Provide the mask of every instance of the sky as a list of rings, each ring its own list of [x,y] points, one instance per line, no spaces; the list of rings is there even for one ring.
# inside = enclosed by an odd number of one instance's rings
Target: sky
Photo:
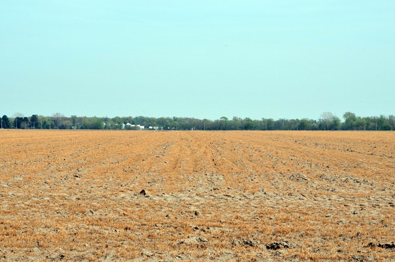
[[[202,0],[196,1],[174,0],[66,0],[0,0],[0,115],[12,116],[21,113],[26,116],[34,114],[49,116],[59,112],[65,115],[112,117],[118,116],[189,117],[213,119],[238,117],[285,119],[320,119],[322,112],[330,112],[341,118],[345,112],[352,112],[359,116],[395,115],[395,0],[337,0]]]

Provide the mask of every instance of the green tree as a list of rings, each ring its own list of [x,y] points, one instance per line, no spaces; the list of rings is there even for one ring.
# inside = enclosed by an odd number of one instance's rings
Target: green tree
[[[345,118],[345,123],[343,125],[343,129],[348,130],[353,130],[354,128],[354,124],[357,119],[356,115],[355,114],[350,112],[346,112],[343,116],[344,120]]]
[[[54,129],[55,127],[55,125],[53,121],[52,120],[52,119],[42,116],[39,116],[40,128],[45,129]]]
[[[72,126],[72,121],[68,119],[66,119],[62,121],[59,127],[59,129],[72,129],[73,125]]]
[[[353,123],[355,129],[360,130],[366,130],[366,120],[362,118],[358,117],[358,118],[354,123],[354,125]]]
[[[40,124],[39,121],[38,116],[34,114],[34,115],[31,116],[30,120],[31,128],[36,129],[40,128]]]
[[[335,116],[332,121],[332,125],[331,127],[332,129],[330,130],[339,130],[341,127],[341,120],[337,117]]]
[[[299,130],[306,130],[310,129],[310,124],[308,120],[309,119],[303,118],[305,119],[300,120],[299,125]]]
[[[119,130],[122,129],[123,123],[124,125],[123,121],[121,117],[116,117],[112,118],[113,125],[113,129]]]
[[[388,122],[391,127],[392,130],[395,130],[395,117],[394,115],[390,115],[388,118]]]
[[[338,130],[340,127],[340,123],[341,123],[339,118],[331,113],[332,112],[325,112],[321,114],[320,125],[320,129],[327,130]]]
[[[16,129],[20,129],[22,126],[23,117],[15,117],[14,122],[14,126]]]
[[[57,129],[61,126],[62,123],[60,122],[64,119],[64,115],[60,113],[55,113],[52,118],[55,125]]]
[[[228,118],[224,116],[220,118],[220,122],[219,129],[223,130],[227,130],[228,124]]]
[[[28,129],[30,126],[30,122],[28,118],[26,117],[24,117],[22,123],[22,128],[24,129]]]
[[[75,115],[71,115],[71,119],[72,125],[73,128],[77,129],[77,123],[78,117]]]
[[[7,129],[11,127],[10,124],[9,118],[5,115],[3,115],[0,122],[1,122],[1,128],[3,128]]]
[[[275,124],[274,120],[270,118],[269,120],[268,118],[266,122],[267,130],[274,130],[274,126]]]
[[[231,130],[239,130],[241,125],[241,118],[240,118],[236,116],[234,116],[230,122],[229,125]]]
[[[245,118],[243,121],[243,129],[246,130],[250,130],[254,129],[254,123],[251,118]]]
[[[283,119],[275,122],[277,123],[275,127],[276,130],[297,130],[298,128],[298,121],[294,119],[284,121]]]
[[[82,129],[103,129],[104,127],[104,123],[101,119],[96,117],[91,117],[93,118],[85,118],[82,123]]]
[[[275,129],[282,130],[291,130],[295,129],[294,124],[292,121],[291,119],[291,121],[284,119],[278,119],[275,124]]]
[[[14,120],[14,127],[18,129],[25,129],[29,127],[29,119],[26,117],[16,117]]]
[[[384,115],[380,115],[379,119],[378,120],[378,130],[391,130],[391,126],[388,121],[388,120]]]
[[[386,122],[381,126],[381,130],[389,131],[392,130],[391,125],[387,122]]]

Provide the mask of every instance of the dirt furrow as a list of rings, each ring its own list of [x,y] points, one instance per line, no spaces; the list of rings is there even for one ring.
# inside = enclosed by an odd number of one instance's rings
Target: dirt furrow
[[[64,260],[71,261],[107,260],[112,261],[170,261],[174,260],[197,261],[217,260],[221,261],[388,261],[395,260],[395,150],[395,133],[389,132],[238,132],[170,131],[166,132],[124,131],[78,131],[0,130],[0,256],[0,260],[23,261],[29,260],[50,261]]]

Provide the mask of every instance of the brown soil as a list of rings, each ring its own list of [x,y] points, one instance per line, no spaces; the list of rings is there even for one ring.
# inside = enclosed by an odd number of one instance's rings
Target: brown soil
[[[387,261],[395,259],[395,132],[197,132],[99,131],[14,131],[0,130],[0,260],[126,261],[203,261],[210,260],[237,261],[302,261],[306,260],[325,261]]]

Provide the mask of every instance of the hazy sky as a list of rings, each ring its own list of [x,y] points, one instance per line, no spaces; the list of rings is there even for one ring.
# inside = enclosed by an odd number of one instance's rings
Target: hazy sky
[[[194,1],[176,0],[115,0],[0,0],[0,114],[11,116],[18,112],[28,116],[36,114],[49,116],[57,112],[70,116],[133,116],[170,117],[175,116],[217,119],[221,117],[282,118],[304,118],[319,119],[322,112],[331,112],[339,117],[349,110],[360,116],[395,115],[395,0],[341,0],[337,1],[321,0],[198,0]]]

